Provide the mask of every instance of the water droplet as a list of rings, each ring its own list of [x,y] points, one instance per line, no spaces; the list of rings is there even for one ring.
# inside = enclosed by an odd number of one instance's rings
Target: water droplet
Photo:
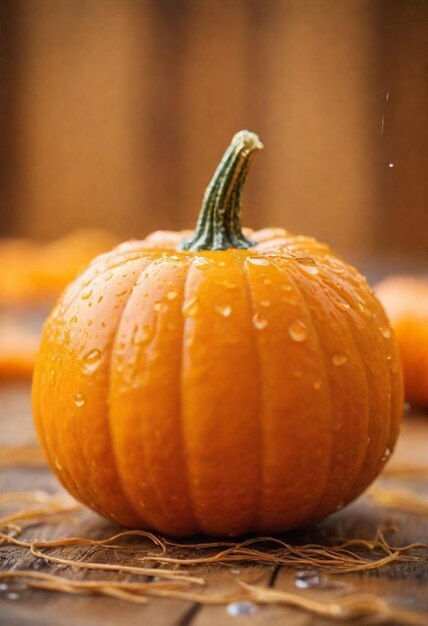
[[[380,327],[379,329],[382,335],[387,339],[391,337],[391,330],[390,328],[386,326],[387,327]]]
[[[337,300],[336,302],[336,306],[341,309],[344,310],[348,310],[350,309],[350,305],[348,303],[342,302]]]
[[[85,300],[89,299],[92,294],[92,289],[84,289],[82,292],[81,297],[84,301]]]
[[[319,574],[314,570],[303,570],[296,573],[294,577],[294,584],[297,588],[304,589],[310,588],[312,587],[316,587],[320,585],[321,581]]]
[[[340,366],[344,364],[348,359],[348,357],[346,353],[337,353],[332,356],[332,363],[336,366]]]
[[[390,162],[389,165],[388,163],[389,168],[393,168],[394,166],[394,164]]]
[[[177,296],[178,295],[176,291],[171,291],[167,292],[166,296],[168,300],[174,300]]]
[[[232,310],[231,306],[227,305],[222,305],[218,304],[214,306],[214,310],[219,314],[224,317],[228,317],[232,314]]]
[[[315,260],[309,257],[304,257],[300,258],[296,258],[295,260],[299,265],[303,271],[309,274],[314,275],[318,274],[319,270],[317,264]]]
[[[369,436],[367,439],[367,445],[369,445],[371,440],[371,439]]]
[[[128,289],[123,289],[125,290],[122,290],[116,293],[116,297],[120,297],[127,294],[128,293]]]
[[[155,311],[160,312],[163,308],[163,303],[160,301],[156,301],[153,307]]]
[[[198,299],[196,296],[184,302],[184,304],[182,308],[182,314],[188,317],[193,317],[197,314],[198,308]]]
[[[101,355],[101,351],[97,349],[92,349],[83,357],[84,365],[84,372],[88,374],[92,374],[98,367],[100,363]]]
[[[314,380],[313,386],[315,390],[317,390],[321,389],[322,384],[322,380],[317,378],[317,379]]]
[[[74,324],[77,323],[78,319],[77,316],[72,316],[74,317],[70,318],[69,322],[70,324]]]
[[[267,278],[265,279],[264,279],[263,283],[267,286],[269,286],[273,284],[271,279]]]
[[[268,321],[264,318],[257,314],[254,314],[252,319],[254,327],[260,330],[261,330],[267,327],[268,323]]]
[[[85,404],[85,398],[83,394],[79,392],[75,394],[74,399],[74,404],[79,408],[84,406]]]
[[[384,454],[382,458],[382,461],[386,461],[389,457],[391,455],[391,451],[388,446],[384,451]]]
[[[210,262],[207,258],[203,257],[196,257],[193,262],[192,265],[195,267],[200,268],[206,266],[210,264]]]
[[[247,261],[253,265],[262,265],[264,266],[269,265],[269,260],[265,258],[261,257],[248,257]]]
[[[113,277],[113,273],[112,272],[109,272],[105,273],[102,277],[104,281],[108,281]]]
[[[19,594],[15,592],[9,592],[5,594],[5,597],[9,600],[15,601],[19,599]]]
[[[288,330],[291,337],[293,341],[300,342],[304,341],[307,337],[308,331],[306,324],[299,320],[296,320],[290,324]]]
[[[226,606],[226,611],[229,616],[252,615],[256,613],[257,607],[253,602],[247,601],[242,601],[240,602],[235,602],[230,604]]]
[[[260,303],[261,306],[265,307],[269,307],[271,304],[272,303],[268,300],[261,300]]]
[[[288,292],[292,290],[292,285],[290,284],[283,284],[282,286],[281,284],[281,289],[287,292]]]
[[[222,283],[225,288],[230,289],[236,289],[237,285],[230,281],[226,280]]]
[[[55,456],[54,461],[55,465],[58,470],[60,470],[62,469],[62,465],[58,456]]]

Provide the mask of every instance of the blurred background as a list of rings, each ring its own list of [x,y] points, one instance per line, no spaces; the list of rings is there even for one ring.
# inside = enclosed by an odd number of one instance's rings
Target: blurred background
[[[92,0],[2,0],[0,4],[0,235],[50,240],[80,227],[104,227],[121,238],[142,237],[154,229],[177,229],[193,227],[205,187],[234,132],[245,127],[258,132],[265,146],[250,175],[245,194],[243,224],[254,227],[275,225],[325,240],[346,257],[361,264],[374,257],[401,263],[423,264],[428,258],[428,0]]]

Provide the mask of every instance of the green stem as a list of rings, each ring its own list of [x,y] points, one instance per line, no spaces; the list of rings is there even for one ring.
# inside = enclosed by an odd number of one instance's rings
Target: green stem
[[[205,192],[197,224],[193,236],[181,243],[181,249],[193,251],[204,250],[224,250],[230,248],[237,248],[246,249],[255,244],[244,236],[240,221],[242,189],[251,164],[256,154],[263,146],[256,134],[244,130],[239,132],[234,136]]]

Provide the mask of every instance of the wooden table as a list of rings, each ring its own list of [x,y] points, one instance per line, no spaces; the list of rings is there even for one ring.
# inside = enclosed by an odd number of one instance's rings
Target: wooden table
[[[119,626],[123,625],[172,626],[284,625],[291,624],[302,626],[330,624],[331,620],[283,605],[261,605],[244,607],[244,615],[232,616],[233,608],[222,606],[206,606],[174,599],[152,598],[144,605],[137,605],[107,597],[75,595],[22,588],[12,581],[6,589],[4,581],[0,587],[0,625],[5,626],[42,625],[69,626]],[[392,542],[396,545],[428,541],[428,516],[382,507],[365,495],[346,509],[334,515],[317,527],[283,536],[286,542],[325,542],[331,537],[373,539],[378,528],[388,523],[397,527]],[[426,560],[397,562],[369,572],[341,575],[340,580],[349,590],[373,593],[400,607],[428,613],[428,564]],[[398,447],[389,465],[390,475],[382,479],[380,484],[389,489],[404,489],[423,494],[428,485],[419,479],[391,475],[391,468],[412,464],[428,468],[428,414],[409,410],[405,417]],[[202,593],[236,591],[238,579],[281,590],[297,591],[293,581],[296,571],[289,568],[240,563],[235,566],[195,566],[191,573],[203,576],[208,583]],[[1,447],[27,445],[36,445],[30,410],[29,384],[0,384],[0,401]],[[34,466],[7,465],[3,462],[0,466],[0,493],[41,488],[50,492],[60,491],[59,485],[47,467],[41,464]],[[39,538],[77,536],[104,537],[115,532],[116,528],[89,511],[83,511],[75,517],[51,526],[39,525],[30,532]],[[35,560],[28,550],[3,544],[0,548],[0,570],[35,568]],[[90,571],[82,569],[67,568],[68,578],[97,580],[101,576],[129,578],[127,573]],[[106,554],[106,548],[86,546],[77,549],[78,559],[102,561],[112,556]],[[328,585],[302,591],[314,598],[329,599],[338,591]],[[65,572],[57,566],[38,562],[37,566],[52,572]],[[379,623],[366,618],[352,624]]]

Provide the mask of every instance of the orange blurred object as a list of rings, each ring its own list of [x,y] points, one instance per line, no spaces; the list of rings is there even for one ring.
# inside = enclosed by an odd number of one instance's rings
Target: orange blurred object
[[[428,278],[420,278],[398,275],[389,277],[377,285],[375,289],[389,316],[398,340],[403,366],[406,401],[428,407]]]
[[[33,330],[22,324],[17,322],[8,316],[0,316],[0,378],[7,379],[27,378],[31,377],[39,343],[39,334]]]
[[[109,249],[118,242],[117,238],[108,232],[101,230],[94,230],[89,229],[76,231],[55,241],[43,244],[26,239],[8,239],[0,240],[0,304],[4,306],[50,302],[58,295],[67,283],[75,277],[82,268],[95,256]]]

